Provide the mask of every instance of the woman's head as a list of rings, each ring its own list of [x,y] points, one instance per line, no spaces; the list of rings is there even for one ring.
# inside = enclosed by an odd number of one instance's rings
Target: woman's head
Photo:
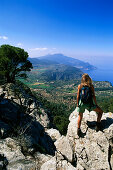
[[[81,83],[81,85],[86,86],[87,86],[91,87],[92,85],[92,80],[88,74],[86,73],[85,72],[82,76]]]

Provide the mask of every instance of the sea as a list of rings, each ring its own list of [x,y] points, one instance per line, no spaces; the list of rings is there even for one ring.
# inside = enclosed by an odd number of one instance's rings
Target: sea
[[[88,58],[87,61],[88,62],[96,67],[96,69],[94,70],[86,71],[86,73],[88,73],[92,79],[92,80],[99,81],[109,81],[112,85],[113,87],[113,57],[91,57],[93,58]]]
[[[106,69],[103,68],[104,69],[100,68],[95,69],[97,70],[87,71],[85,72],[89,74],[89,76],[93,79],[91,80],[100,81],[109,81],[112,85],[113,87],[113,69],[108,69],[110,68]]]

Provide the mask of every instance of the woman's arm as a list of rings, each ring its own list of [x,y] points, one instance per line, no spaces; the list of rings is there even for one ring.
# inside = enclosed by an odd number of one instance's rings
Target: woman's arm
[[[80,94],[80,85],[78,85],[78,89],[77,96],[77,106],[78,108]]]
[[[96,105],[97,105],[97,103],[95,93],[94,86],[92,86],[93,99]]]

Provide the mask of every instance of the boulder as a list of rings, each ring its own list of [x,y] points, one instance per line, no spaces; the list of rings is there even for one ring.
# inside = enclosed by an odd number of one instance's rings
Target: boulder
[[[67,137],[69,139],[73,152],[73,153],[75,156],[75,160],[77,160],[77,166],[76,164],[77,169],[85,169],[90,170],[97,169],[99,170],[104,169],[108,170],[112,167],[113,163],[112,158],[113,152],[112,154],[113,146],[113,114],[109,113],[103,113],[101,124],[102,123],[103,130],[101,131],[96,132],[95,129],[96,122],[97,118],[97,114],[93,111],[92,112],[88,112],[86,109],[85,112],[83,115],[83,119],[81,125],[81,127],[82,133],[80,137],[78,137],[77,132],[77,126],[78,114],[76,110],[73,112],[72,112],[69,118],[70,122],[68,126]]]
[[[61,136],[55,143],[55,144],[57,151],[61,153],[65,159],[71,162],[73,161],[73,153],[72,149],[70,145],[70,143],[67,137],[63,136]]]
[[[21,160],[20,160],[13,162],[9,163],[7,167],[7,170],[36,170],[37,169],[36,165],[35,160],[31,160],[23,159]]]
[[[60,138],[61,136],[60,132],[56,129],[50,128],[52,129],[49,129],[46,131],[49,136],[51,137],[54,142]]]
[[[74,166],[70,165],[72,164],[66,160],[63,160],[57,161],[57,157],[54,157],[52,158],[48,161],[46,162],[42,165],[40,170],[77,170]]]
[[[7,158],[8,162],[14,162],[21,159],[25,159],[25,156],[22,154],[21,149],[21,148],[16,141],[10,138],[8,138],[0,140],[0,154],[5,156]]]
[[[51,158],[49,161],[48,161],[43,164],[40,169],[41,170],[56,170],[57,165],[56,161],[56,157]]]

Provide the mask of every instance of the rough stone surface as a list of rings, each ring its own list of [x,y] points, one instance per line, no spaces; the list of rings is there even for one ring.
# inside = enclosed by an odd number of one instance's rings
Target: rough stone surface
[[[30,160],[22,159],[24,160],[17,160],[19,161],[9,163],[7,167],[7,170],[36,170],[37,168],[35,162],[36,161]]]
[[[59,151],[65,158],[66,159],[71,162],[72,162],[73,158],[73,152],[69,142],[68,138],[64,136],[60,137],[55,143],[55,144],[57,151]]]
[[[57,165],[56,161],[56,157],[53,157],[53,158],[46,162],[41,166],[40,170],[56,170]]]
[[[77,170],[74,166],[70,165],[72,164],[67,161],[68,160],[63,160],[57,161],[57,157],[53,157],[53,158],[46,162],[41,166],[41,170]]]
[[[101,131],[96,132],[95,129],[96,121],[97,117],[96,113],[92,111],[90,113],[86,110],[83,116],[83,118],[81,126],[82,133],[80,137],[78,137],[77,132],[77,126],[78,114],[75,109],[75,111],[70,115],[69,121],[70,120],[69,126],[68,127],[67,136],[70,141],[71,145],[73,149],[74,154],[77,161],[77,169],[79,164],[80,167],[81,165],[81,169],[83,168],[89,170],[97,169],[99,170],[103,169],[108,170],[113,167],[112,165],[113,163],[112,163],[113,137],[113,114],[109,113],[106,114],[106,113],[103,114],[101,123],[102,123],[103,130]],[[110,142],[111,139],[111,144]]]
[[[72,112],[69,118],[70,122],[68,126],[67,135],[62,137],[57,130],[53,129],[48,129],[49,124],[49,120],[47,115],[41,104],[39,104],[34,96],[30,92],[27,88],[25,90],[21,85],[17,86],[13,84],[8,84],[0,87],[0,169],[17,170],[67,170],[113,170],[113,114],[109,112],[110,113],[104,113],[102,117],[102,131],[95,132],[95,128],[97,116],[95,112],[89,112],[85,109],[81,126],[82,133],[80,137],[78,137],[77,132],[77,126],[78,114],[76,109]]]
[[[4,93],[4,99],[8,99],[18,104],[27,108],[26,111],[28,113],[38,121],[39,121],[41,125],[42,123],[42,126],[47,127],[45,128],[49,127],[50,123],[49,118],[47,114],[44,110],[40,105],[36,99],[32,94],[29,88],[27,87],[23,87],[23,85],[21,84],[15,84],[9,83],[1,86],[0,87],[0,95],[3,95]],[[41,110],[41,114],[39,116],[39,110]],[[7,101],[5,100],[4,100],[5,103]],[[3,99],[2,102],[3,103]]]
[[[25,159],[25,157],[22,153],[20,149],[20,145],[19,147],[18,144],[14,140],[10,138],[5,138],[7,139],[0,140],[0,154],[5,156],[7,158],[8,162],[13,162],[21,159]]]
[[[52,129],[49,129],[46,131],[47,133],[52,139],[54,141],[58,140],[61,136],[60,132],[56,129],[50,128]]]
[[[10,126],[4,122],[0,120],[0,138],[5,138],[9,136],[9,132],[10,134],[12,130],[11,126]]]

